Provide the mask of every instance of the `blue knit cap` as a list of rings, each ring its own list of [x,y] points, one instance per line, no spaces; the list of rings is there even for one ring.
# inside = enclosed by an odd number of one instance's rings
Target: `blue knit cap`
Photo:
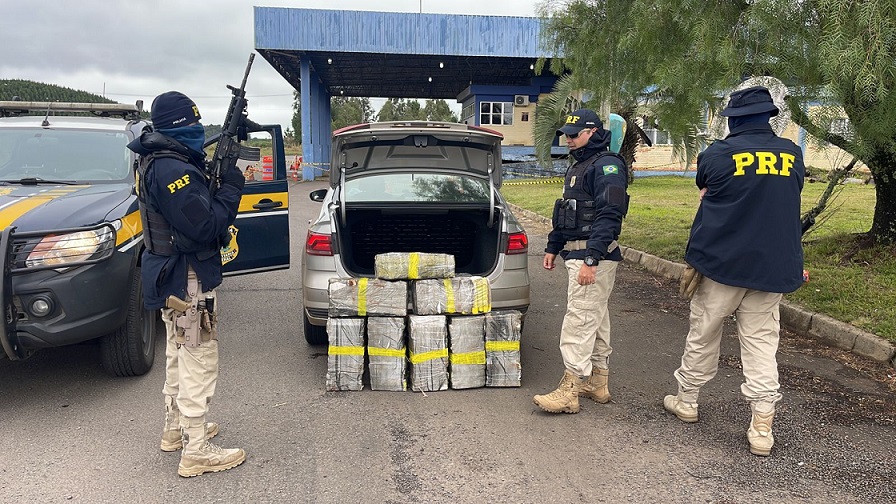
[[[155,129],[158,130],[178,128],[192,124],[200,120],[201,116],[195,103],[185,95],[176,91],[170,91],[159,95],[154,100],[151,107],[151,120]]]

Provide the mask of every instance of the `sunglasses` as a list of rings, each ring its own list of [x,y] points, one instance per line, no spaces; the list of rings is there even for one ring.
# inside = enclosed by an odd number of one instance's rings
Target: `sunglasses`
[[[580,135],[587,130],[590,131],[590,129],[589,128],[585,128],[576,133],[568,134],[565,135],[570,139],[576,139]]]

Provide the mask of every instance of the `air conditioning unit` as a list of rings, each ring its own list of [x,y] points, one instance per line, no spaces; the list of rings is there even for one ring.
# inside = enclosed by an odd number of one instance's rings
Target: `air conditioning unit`
[[[529,96],[527,95],[515,95],[514,100],[514,105],[519,106],[528,106],[529,104]]]

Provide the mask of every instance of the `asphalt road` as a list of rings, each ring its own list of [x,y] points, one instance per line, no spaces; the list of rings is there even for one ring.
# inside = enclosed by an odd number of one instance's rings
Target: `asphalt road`
[[[93,344],[45,351],[22,363],[0,362],[0,503],[63,502],[305,502],[332,503],[605,502],[826,503],[893,502],[896,399],[885,383],[887,370],[787,337],[779,359],[784,396],[774,428],[777,443],[769,459],[749,455],[745,434],[750,412],[738,393],[741,380],[736,335],[727,328],[719,374],[702,392],[699,423],[686,425],[662,411],[662,395],[675,391],[672,371],[677,367],[687,329],[687,305],[676,297],[674,285],[626,265],[621,266],[611,304],[614,349],[610,382],[613,401],[605,406],[585,401],[580,415],[548,415],[532,404],[531,395],[552,390],[562,374],[557,337],[565,305],[565,274],[562,267],[550,273],[540,266],[545,231],[528,222],[533,296],[522,340],[523,387],[434,392],[325,392],[326,348],[305,345],[301,322],[300,256],[308,220],[319,210],[306,193],[325,184],[316,182],[291,185],[293,264],[291,270],[226,279],[220,290],[221,375],[209,418],[222,424],[218,444],[247,449],[248,461],[233,470],[184,480],[175,474],[179,455],[158,451],[163,415],[162,391],[164,356],[159,344],[155,366],[148,375],[131,379],[109,378],[101,372]]]

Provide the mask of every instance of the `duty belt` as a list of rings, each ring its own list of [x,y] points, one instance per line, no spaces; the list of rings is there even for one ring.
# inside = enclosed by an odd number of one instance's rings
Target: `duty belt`
[[[588,248],[587,244],[587,240],[574,240],[572,241],[568,241],[564,247],[564,250],[571,251],[585,250]],[[608,247],[607,254],[608,254],[615,250],[618,246],[618,242],[615,240],[613,240]]]

